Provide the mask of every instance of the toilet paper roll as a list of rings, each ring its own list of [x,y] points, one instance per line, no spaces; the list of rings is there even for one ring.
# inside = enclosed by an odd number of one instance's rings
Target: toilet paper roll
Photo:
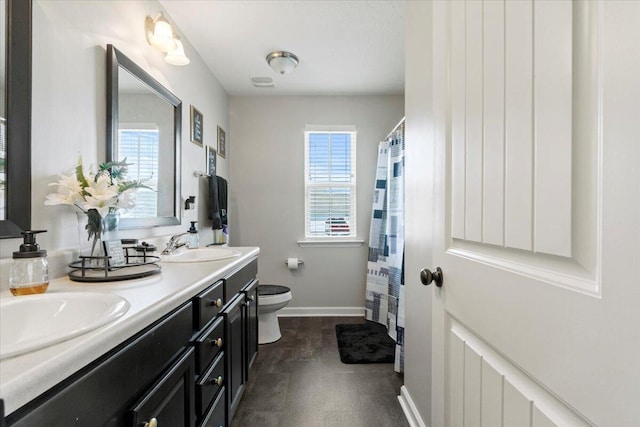
[[[287,261],[287,265],[288,269],[293,270],[297,270],[299,267],[299,262],[298,258],[288,258]]]

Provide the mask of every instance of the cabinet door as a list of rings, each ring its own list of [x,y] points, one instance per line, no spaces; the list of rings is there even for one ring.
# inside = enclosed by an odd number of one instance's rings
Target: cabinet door
[[[254,280],[241,291],[245,294],[246,316],[246,352],[245,379],[249,379],[249,369],[256,357],[258,350],[258,281]]]
[[[155,419],[157,427],[195,427],[195,419],[194,379],[195,371],[195,362],[194,349],[189,347],[169,369],[149,390],[132,409],[132,427],[145,427],[153,424],[152,420]]]
[[[226,341],[225,348],[226,381],[227,388],[227,422],[229,423],[235,413],[244,389],[245,381],[245,358],[246,354],[245,347],[245,330],[244,319],[245,305],[244,294],[238,294],[222,313],[225,318],[225,337]]]

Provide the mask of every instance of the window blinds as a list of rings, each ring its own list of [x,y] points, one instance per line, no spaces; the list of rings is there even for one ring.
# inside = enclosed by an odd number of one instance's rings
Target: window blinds
[[[356,236],[356,207],[355,203],[356,191],[355,158],[356,136],[355,127],[348,127],[348,130],[305,130],[305,237],[309,238],[330,237],[351,237]]]
[[[119,149],[118,158],[127,160],[128,166],[126,178],[130,180],[143,180],[145,185],[151,189],[141,188],[136,193],[136,204],[134,208],[126,212],[121,216],[130,218],[151,217],[157,216],[158,183],[159,131],[155,129],[119,129]]]

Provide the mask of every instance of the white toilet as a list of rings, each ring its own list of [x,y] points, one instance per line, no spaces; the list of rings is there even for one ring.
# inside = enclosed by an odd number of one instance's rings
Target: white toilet
[[[277,315],[278,311],[286,306],[292,298],[291,289],[285,286],[275,285],[258,285],[258,310],[259,316],[258,340],[259,344],[265,344],[272,343],[279,340],[281,336]]]

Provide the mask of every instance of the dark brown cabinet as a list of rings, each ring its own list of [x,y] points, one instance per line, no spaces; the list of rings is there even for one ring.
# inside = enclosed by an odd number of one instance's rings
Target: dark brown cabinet
[[[195,362],[192,350],[184,352],[192,333],[193,312],[191,302],[176,309],[151,326],[23,407],[7,416],[5,425],[25,427],[38,426],[135,426],[132,415],[141,404],[144,409],[144,417],[152,418],[159,416],[174,419],[173,410],[182,423],[164,425],[191,426],[195,416],[193,393],[193,379]],[[168,390],[169,401],[160,403],[156,400]],[[162,415],[150,412],[153,408],[160,410]],[[146,398],[148,405],[142,405]]]
[[[230,424],[242,396],[248,376],[250,365],[254,360],[258,350],[257,273],[257,261],[253,261],[206,289],[193,299],[196,307],[196,326],[198,330],[193,341],[196,351],[196,410],[199,427],[221,426]],[[223,304],[219,311],[211,307],[217,305],[222,294]]]
[[[217,281],[170,313],[21,408],[4,418],[0,417],[0,425],[25,427],[64,426],[147,427],[155,424],[161,427],[223,427],[229,424],[237,408],[247,380],[249,367],[258,351],[257,330],[257,260],[253,260],[240,269]]]

